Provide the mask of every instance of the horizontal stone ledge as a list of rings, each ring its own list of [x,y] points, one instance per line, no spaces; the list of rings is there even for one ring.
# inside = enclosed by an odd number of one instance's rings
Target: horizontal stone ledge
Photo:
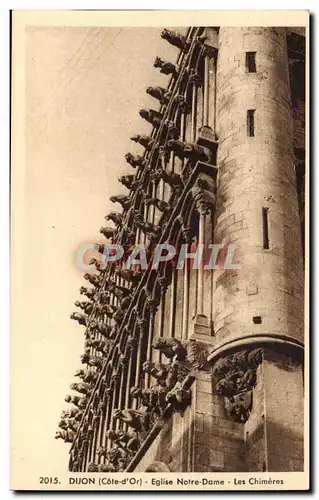
[[[304,343],[295,338],[290,336],[268,333],[256,335],[243,335],[236,338],[232,338],[231,340],[225,341],[215,347],[207,359],[210,362],[214,362],[222,356],[226,356],[238,351],[241,349],[252,349],[266,347],[274,347],[281,348],[287,356],[290,353],[299,358],[303,359]]]

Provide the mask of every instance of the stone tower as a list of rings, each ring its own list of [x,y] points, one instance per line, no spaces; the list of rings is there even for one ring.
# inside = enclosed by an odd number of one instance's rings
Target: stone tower
[[[128,472],[303,471],[303,262],[305,122],[305,39],[302,30],[275,27],[257,28],[191,27],[184,34],[164,29],[161,36],[179,50],[176,63],[155,59],[154,66],[168,77],[167,87],[147,87],[151,109],[140,110],[140,116],[150,123],[150,136],[135,135],[132,139],[141,145],[141,155],[126,154],[126,160],[134,168],[133,173],[120,179],[129,194],[113,196],[111,200],[121,204],[122,212],[107,215],[114,225],[100,229],[108,241],[123,246],[125,257],[134,246],[145,245],[148,262],[146,270],[137,261],[130,267],[125,259],[96,266],[97,273],[86,276],[94,288],[81,290],[89,300],[79,304],[84,313],[72,315],[85,329],[85,352],[81,359],[85,367],[76,374],[83,380],[72,388],[83,394],[66,398],[75,404],[64,416],[61,437],[71,443],[69,469],[73,471]],[[204,258],[198,268],[193,267],[195,252],[203,246],[205,253],[212,242],[222,251],[233,249],[233,260],[219,258],[212,271]],[[158,244],[170,245],[178,251],[174,260],[163,259],[155,266]],[[101,257],[105,245],[98,245],[96,254]]]

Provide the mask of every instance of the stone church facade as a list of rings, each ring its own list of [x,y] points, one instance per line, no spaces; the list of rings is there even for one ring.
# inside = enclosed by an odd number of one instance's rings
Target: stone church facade
[[[127,195],[116,195],[110,200],[121,205],[122,211],[110,213],[106,218],[113,224],[100,229],[107,242],[124,247],[124,260],[103,265],[95,258],[96,273],[84,275],[93,288],[81,287],[84,300],[76,303],[82,311],[71,315],[84,327],[85,341],[82,369],[76,373],[77,381],[70,387],[80,394],[66,397],[71,406],[63,413],[57,436],[70,443],[69,470],[93,472],[169,472],[303,471],[304,402],[303,348],[304,344],[304,285],[305,71],[305,37],[302,28],[252,27],[192,27],[182,34],[168,30],[162,31],[162,39],[176,46],[177,60],[173,64],[156,57],[154,67],[167,76],[167,87],[150,87],[145,90],[154,100],[154,109],[140,110],[141,117],[150,123],[150,136],[136,135],[131,139],[143,146],[143,155],[125,155],[133,173],[118,179],[127,189]],[[137,264],[126,270],[124,262],[126,253],[139,244],[145,245],[148,261],[152,262],[158,244],[167,244],[193,252],[197,245],[217,244],[236,248],[236,265],[194,269],[188,259],[180,270],[174,260],[162,260],[157,267],[149,265],[144,270]],[[96,255],[101,255],[105,247],[99,245]]]

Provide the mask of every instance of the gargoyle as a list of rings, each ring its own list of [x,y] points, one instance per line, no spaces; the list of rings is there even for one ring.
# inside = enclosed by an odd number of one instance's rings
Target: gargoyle
[[[96,464],[92,462],[88,466],[88,472],[116,472],[116,468],[111,464]]]
[[[86,405],[87,401],[87,397],[82,397],[75,395],[67,395],[64,400],[69,403],[73,404],[79,408],[80,409],[84,409]]]
[[[86,353],[81,356],[81,361],[83,364],[87,364],[90,366],[94,366],[99,369],[101,369],[103,364],[102,358],[97,356],[89,356],[91,355]]]
[[[256,371],[259,365],[262,361],[262,349],[256,349],[252,350],[243,350],[234,354],[218,360],[213,369],[213,374],[218,380],[215,386],[215,390],[218,395],[224,396],[232,402],[234,401],[234,396],[251,390],[255,387],[257,379],[257,375]]]
[[[103,314],[106,314],[106,316],[112,319],[113,315],[116,313],[117,309],[118,308],[114,306],[109,304],[99,304],[99,305],[97,308],[98,311]]]
[[[86,295],[89,299],[93,300],[95,297],[96,290],[91,288],[87,288],[82,286],[80,288],[80,293]]]
[[[168,203],[163,200],[159,200],[158,198],[152,198],[150,195],[146,194],[144,196],[144,202],[146,206],[148,206],[152,205],[162,212],[168,212],[172,210],[172,208]]]
[[[209,370],[210,366],[207,360],[207,353],[202,343],[197,341],[193,339],[191,339],[183,343],[187,353],[186,360],[191,366],[193,370],[197,370],[201,369],[202,370]]]
[[[114,319],[115,323],[119,325],[122,321],[124,317],[125,313],[125,311],[121,309],[119,309],[114,313],[113,317],[113,321]]]
[[[125,468],[128,462],[131,457],[131,455],[127,449],[125,449],[118,447],[113,447],[113,448],[106,452],[105,457],[108,462],[108,464],[113,465],[116,471],[119,472],[124,471]]]
[[[90,392],[92,388],[90,384],[86,383],[73,383],[69,385],[71,389],[86,395]]]
[[[166,75],[172,74],[172,75],[176,76],[178,69],[175,65],[169,62],[167,62],[158,57],[157,56],[154,62],[154,67],[156,68],[160,68],[160,73],[162,73]]]
[[[147,409],[152,410],[156,407],[165,407],[166,403],[166,398],[167,390],[161,386],[157,385],[150,388],[145,388],[133,387],[130,392],[133,399],[139,399],[140,403]]]
[[[62,439],[67,443],[72,443],[74,439],[75,435],[75,433],[69,429],[67,430],[61,430],[57,431],[55,435],[55,439]]]
[[[230,415],[234,421],[241,423],[245,423],[248,419],[250,414],[250,409],[246,408],[243,404],[234,404],[230,412]]]
[[[128,210],[132,202],[132,198],[128,196],[124,195],[114,195],[109,198],[111,202],[116,203],[116,202],[120,204],[126,212],[127,209]]]
[[[133,175],[124,175],[120,177],[119,176],[118,181],[123,184],[126,188],[131,189],[138,185],[139,181],[137,180],[135,180],[135,176]]]
[[[131,292],[129,289],[122,286],[116,285],[117,284],[113,281],[109,281],[107,285],[107,290],[115,295],[117,298],[122,299],[126,297],[130,296]]]
[[[151,179],[153,179],[153,177],[161,179],[166,183],[170,185],[173,189],[176,188],[181,188],[183,187],[183,183],[180,175],[171,171],[167,172],[163,169],[161,168],[157,168],[157,169],[151,172],[150,175]]]
[[[98,376],[98,373],[96,372],[80,369],[78,369],[75,374],[74,376],[78,377],[84,381],[82,382],[89,383],[95,382]]]
[[[111,238],[113,238],[115,234],[115,232],[114,228],[102,226],[99,231],[102,234],[108,239]]]
[[[68,419],[63,419],[58,423],[58,427],[59,427],[62,429],[67,431],[69,429],[74,432],[76,433],[78,428],[79,428],[79,422],[74,418],[66,418]]]
[[[162,38],[169,42],[169,43],[182,50],[187,46],[189,45],[189,41],[188,43],[186,37],[179,33],[165,29],[164,29],[161,34],[161,38]]]
[[[137,283],[140,281],[142,274],[140,271],[135,271],[128,269],[123,269],[118,267],[115,269],[115,273],[120,276],[125,280],[131,283]]]
[[[141,117],[150,123],[154,126],[157,127],[160,125],[163,118],[163,115],[157,111],[156,111],[152,109],[141,109],[139,113]]]
[[[146,413],[138,410],[130,409],[116,409],[114,411],[113,418],[114,420],[118,419],[139,433],[145,435],[148,429],[148,418]]]
[[[100,284],[100,280],[99,276],[98,276],[94,274],[85,273],[83,277],[88,281],[94,286],[99,286]]]
[[[174,139],[179,139],[180,135],[179,129],[177,127],[174,122],[174,121],[169,120],[165,120],[164,124],[167,128],[167,133],[169,138]],[[164,147],[160,147],[162,148]],[[162,149],[161,150],[162,153]]]
[[[166,149],[169,151],[174,151],[176,155],[181,159],[190,159],[194,161],[207,161],[208,157],[203,147],[196,144],[188,143],[173,139],[170,139],[166,144]]]
[[[96,319],[92,319],[90,323],[90,330],[93,332],[97,332],[99,333],[103,336],[107,338],[110,336],[112,329],[113,328],[109,325],[105,325],[102,321],[97,321]]]
[[[87,326],[88,324],[88,319],[87,315],[81,313],[75,312],[70,315],[71,320],[72,319],[78,321],[79,324],[82,325]]]
[[[137,228],[141,229],[145,234],[149,235],[150,238],[158,238],[160,234],[161,230],[160,228],[149,222],[144,221],[143,215],[138,211],[134,211],[134,222]]]
[[[121,225],[123,220],[123,215],[119,213],[115,212],[111,212],[106,216],[105,217],[105,218],[108,222],[108,220],[112,220],[117,227]]]
[[[154,349],[158,350],[163,354],[169,359],[173,360],[184,361],[186,360],[187,352],[182,342],[177,339],[173,338],[163,338],[159,337],[154,339],[152,346]]]
[[[184,411],[187,405],[190,403],[191,399],[191,391],[183,389],[177,385],[171,390],[171,391],[167,393],[166,398],[167,403],[173,404],[172,405],[175,411],[180,412]]]
[[[131,139],[134,142],[141,144],[146,150],[150,150],[152,147],[154,143],[154,138],[153,140],[150,136],[142,135],[137,134],[137,135],[132,136]]]
[[[75,406],[63,411],[62,410],[61,417],[62,419],[69,418],[73,418],[78,421],[81,421],[83,415],[83,411],[82,411],[77,407]]]
[[[190,111],[191,107],[189,103],[188,103],[186,99],[183,95],[179,94],[174,97],[174,101],[177,105],[180,110],[184,113],[188,113]],[[175,139],[174,136],[173,138]]]
[[[136,452],[138,448],[139,442],[138,444],[138,439],[136,434],[127,432],[123,430],[113,431],[115,430],[108,430],[106,433],[106,437],[112,441],[118,447],[127,449],[132,452]]]
[[[130,298],[129,296],[121,300],[120,304],[120,308],[122,312],[123,311],[128,308],[131,301],[131,296]]]
[[[109,340],[110,341],[106,341],[95,339],[97,340],[87,340],[85,344],[89,347],[92,347],[98,351],[103,353],[106,354],[107,354],[111,345],[113,345],[113,342]]]
[[[146,361],[143,365],[143,371],[149,374],[157,380],[157,384],[165,388],[171,389],[175,384],[177,380],[176,375],[172,380],[168,380],[170,375],[171,375],[171,371],[172,365],[165,364],[159,363],[154,363],[150,361]]]
[[[93,303],[91,302],[85,302],[75,301],[74,304],[78,307],[82,309],[85,313],[85,314],[89,315],[92,313],[93,307]]]
[[[159,86],[154,86],[156,87],[149,87],[146,89],[146,93],[155,98],[159,100],[161,104],[166,105],[164,104],[168,104],[171,93],[165,89]]]
[[[130,153],[127,153],[125,156],[126,161],[133,167],[131,168],[141,167],[145,166],[145,161],[142,156],[138,155],[135,155],[135,156]],[[127,177],[126,175],[125,177]]]
[[[102,258],[99,261],[96,257],[92,257],[89,262],[89,265],[94,265],[97,271],[100,271],[104,269],[105,267],[105,263]]]

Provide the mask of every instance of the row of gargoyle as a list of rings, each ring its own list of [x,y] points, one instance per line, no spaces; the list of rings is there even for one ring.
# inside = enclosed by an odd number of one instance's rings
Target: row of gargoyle
[[[58,437],[70,442],[79,425],[79,421],[104,360],[112,344],[112,340],[130,302],[133,290],[142,277],[140,272],[118,267],[114,273],[130,284],[130,288],[119,286],[114,282],[110,282],[106,285],[105,290],[101,291],[103,276],[103,267],[96,258],[90,262],[94,263],[99,274],[85,273],[84,277],[94,288],[81,287],[80,293],[87,296],[88,301],[76,301],[75,305],[82,310],[71,315],[72,319],[87,327],[84,353],[81,358],[82,363],[88,365],[93,371],[80,369],[75,375],[80,378],[81,382],[71,384],[71,388],[81,395],[66,396],[65,400],[73,405],[71,409],[63,413],[59,426]],[[162,112],[151,109],[141,109],[139,115],[156,128],[163,126],[167,133],[167,143],[159,148],[154,138],[146,135],[134,135],[131,140],[143,146],[147,152],[153,149],[163,160],[162,165],[166,164],[171,151],[180,158],[195,161],[208,159],[207,151],[200,146],[179,141],[179,131],[175,123],[169,120],[165,121]],[[145,220],[140,210],[134,207],[133,197],[120,194],[110,197],[111,202],[121,204],[124,213],[111,212],[105,217],[107,221],[112,221],[115,227],[101,227],[100,232],[108,239],[113,239],[124,223],[124,218],[130,211],[130,224],[132,228],[139,229],[153,239],[160,237],[160,228]],[[154,389],[133,389],[132,398],[139,398],[144,404],[144,409],[152,405],[158,408],[164,407],[170,399],[169,392],[176,386],[173,382],[177,376],[176,367],[160,379]],[[167,172],[165,168],[159,167],[150,172],[150,178],[153,183],[158,183],[161,179],[174,190],[183,188],[183,182],[179,173]],[[184,35],[164,29],[161,37],[185,52],[189,49],[190,44]],[[141,191],[140,195],[145,205],[155,207],[163,213],[169,213],[172,209],[170,204]],[[172,98],[171,92],[159,86],[147,88],[146,93],[159,101],[162,106],[166,106]],[[161,73],[176,76],[179,71],[178,66],[155,57],[154,67],[159,68]],[[133,168],[146,169],[146,161],[143,156],[127,153],[125,159]],[[130,190],[137,190],[140,182],[135,175],[124,175],[118,180]],[[190,111],[189,106],[183,95],[176,95],[172,100],[184,114]],[[164,372],[167,368],[145,364],[145,372],[152,372],[152,375]],[[120,302],[118,308],[111,304],[110,294],[115,295]],[[104,320],[105,316],[111,319],[114,324],[108,326]],[[176,400],[182,400],[182,389],[179,387],[180,395]],[[121,413],[116,413],[113,418],[121,418]],[[112,462],[122,459],[113,457]],[[94,318],[90,317],[94,311]],[[151,424],[150,415],[147,416]]]
[[[185,159],[195,163],[199,161],[208,161],[210,152],[204,147],[179,140],[180,134],[177,126],[173,121],[164,119],[163,112],[152,109],[141,109],[139,113],[141,117],[151,124],[154,128],[163,127],[166,131],[165,135],[167,139],[165,145],[160,146],[153,137],[141,134],[137,134],[131,137],[131,140],[143,146],[146,151],[154,150],[167,162],[172,151],[179,159]],[[110,198],[111,202],[120,203],[123,209],[123,213],[112,212],[106,216],[106,220],[112,220],[116,228],[101,227],[100,232],[107,238],[113,238],[123,225],[124,221],[124,216],[131,208],[135,215],[136,209],[132,196],[116,195]],[[146,88],[147,94],[156,99],[165,107],[171,99],[183,113],[190,111],[190,106],[183,95],[177,95],[172,98],[171,92],[160,86]],[[183,187],[182,177],[173,172],[167,172],[165,168],[158,167],[149,173],[152,181],[157,183],[161,179],[175,189]],[[189,51],[190,42],[185,36],[175,31],[164,29],[161,34],[162,38],[183,51]],[[154,67],[159,69],[162,74],[176,76],[179,71],[179,67],[156,56]],[[147,221],[142,221],[138,214],[137,218],[133,217],[132,223],[147,234],[150,238],[155,239],[160,232],[160,228],[150,228]],[[171,212],[171,206],[159,199],[151,197],[148,193],[142,192],[145,204],[154,206],[162,212]],[[144,169],[147,165],[147,160],[144,156],[127,153],[125,158],[132,168]],[[140,183],[137,177],[133,175],[124,175],[119,178],[120,182],[130,190],[136,190]],[[205,37],[197,37],[198,41],[203,41]],[[136,211],[140,212],[140,205]]]

